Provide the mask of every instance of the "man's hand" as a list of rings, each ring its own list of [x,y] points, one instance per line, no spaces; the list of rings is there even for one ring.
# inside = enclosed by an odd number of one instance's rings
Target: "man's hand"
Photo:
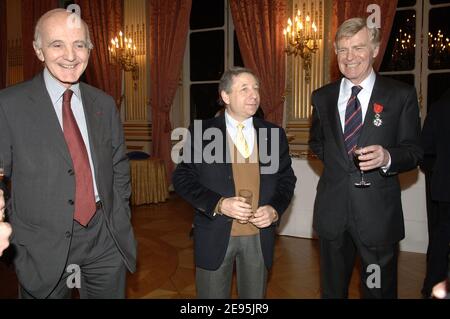
[[[278,219],[278,214],[275,209],[271,206],[270,205],[266,205],[258,208],[252,218],[249,219],[249,222],[253,223],[256,227],[260,228],[264,228],[269,226],[275,221]]]
[[[443,299],[447,297],[448,291],[448,284],[447,280],[445,280],[443,281],[438,283],[433,287],[432,292],[432,296],[435,298],[439,299]]]
[[[229,198],[225,198],[222,202],[221,208],[220,212],[225,215],[238,220],[242,222],[247,222],[252,215],[252,210],[251,205],[245,202],[245,198],[241,197],[231,197]]]
[[[0,256],[1,256],[3,252],[9,245],[9,236],[11,235],[12,231],[10,224],[5,222],[0,222]]]
[[[9,237],[11,234],[12,230],[10,224],[4,222],[5,207],[5,203],[4,199],[3,192],[4,191],[0,190],[0,257],[5,249],[9,246]]]
[[[356,152],[362,155],[358,157],[360,161],[359,166],[362,171],[366,171],[385,166],[389,163],[390,157],[389,152],[380,145],[371,145],[362,148]]]

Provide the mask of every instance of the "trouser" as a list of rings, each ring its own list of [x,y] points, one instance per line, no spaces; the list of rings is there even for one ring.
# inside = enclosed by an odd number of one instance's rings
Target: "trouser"
[[[450,203],[444,202],[435,202],[436,207],[435,211],[437,222],[429,244],[429,255],[427,259],[427,273],[424,282],[423,292],[429,295],[434,285],[444,280],[448,277],[448,261],[450,250]]]
[[[244,299],[260,299],[265,297],[267,277],[268,272],[265,266],[260,243],[260,234],[251,236],[237,236],[231,237],[224,260],[219,268],[213,271],[196,267],[196,278],[197,298],[206,299],[226,299],[231,297],[231,287],[234,261],[236,261],[237,285],[239,298]]]
[[[320,237],[320,263],[322,294],[322,298],[348,298],[348,289],[355,261],[356,252],[359,254],[361,261],[361,289],[363,298],[397,298],[397,274],[398,244],[370,247],[365,245],[361,241],[353,221],[348,223],[347,229],[334,240],[328,240]]]
[[[118,249],[115,244],[107,228],[102,208],[99,208],[86,228],[82,226],[74,220],[72,238],[67,261],[63,274],[54,289],[48,297],[52,299],[66,299],[71,297],[73,288],[79,288],[80,299],[102,299],[125,298],[126,272],[125,264]],[[21,286],[19,286],[19,297],[25,299],[35,298],[30,294]],[[81,273],[76,273],[78,268]]]

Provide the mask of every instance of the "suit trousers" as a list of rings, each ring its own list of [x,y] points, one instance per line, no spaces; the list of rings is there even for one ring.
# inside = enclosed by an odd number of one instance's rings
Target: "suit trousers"
[[[423,297],[427,298],[431,296],[431,292],[435,281],[432,271],[433,268],[431,264],[430,258],[430,254],[433,246],[435,246],[433,242],[439,229],[439,222],[440,218],[438,201],[432,201],[431,189],[432,173],[427,171],[425,175],[426,187],[426,201],[427,215],[428,237],[428,244],[426,257],[427,263],[427,267],[423,285],[421,292]]]
[[[72,288],[78,288],[81,299],[120,299],[125,298],[126,278],[126,267],[121,255],[116,245],[107,228],[102,208],[99,208],[87,226],[88,227],[84,227],[74,220],[73,227],[72,238],[65,270],[56,286],[47,298],[54,299],[67,299],[72,297]],[[19,297],[25,299],[31,299],[35,297],[30,294],[20,285],[19,293]],[[76,274],[76,269],[79,269],[81,273]],[[77,284],[76,275],[80,279]]]
[[[361,264],[361,289],[363,298],[392,299],[397,298],[397,274],[398,244],[370,247],[365,245],[361,240],[359,235],[353,218],[349,218],[346,230],[335,239],[331,241],[320,237],[320,260],[321,282],[322,290],[321,295],[323,299],[334,298],[348,298],[348,289],[355,261],[356,253],[359,253]]]
[[[429,296],[434,285],[444,280],[448,277],[448,261],[450,250],[450,203],[444,202],[434,202],[437,208],[435,212],[437,220],[436,227],[432,235],[432,239],[429,246],[429,256],[427,260],[427,275],[426,275],[424,288],[426,288],[425,292]]]
[[[224,260],[221,265],[217,270],[208,270],[198,267],[196,269],[196,278],[197,298],[204,299],[229,299],[231,296],[231,289],[234,261],[236,261],[237,285],[239,299],[261,299],[265,297],[268,270],[265,266],[260,243],[260,234],[249,236],[235,236],[231,237],[229,242]]]

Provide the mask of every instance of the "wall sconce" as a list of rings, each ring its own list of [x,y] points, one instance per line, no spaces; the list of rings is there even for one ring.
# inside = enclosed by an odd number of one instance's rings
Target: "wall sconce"
[[[133,81],[137,81],[139,77],[138,67],[138,63],[136,61],[137,48],[134,40],[129,35],[128,37],[123,35],[122,31],[120,31],[118,36],[111,39],[111,43],[108,47],[109,55],[109,59],[110,63],[121,66],[119,67],[127,72],[131,71],[132,75]]]
[[[321,22],[321,18],[316,10],[314,12],[314,2],[310,2],[310,10],[306,10],[306,4],[303,2],[303,13],[298,9],[296,4],[294,11],[296,14],[292,19],[288,17],[287,26],[283,31],[285,42],[285,51],[288,56],[292,55],[301,57],[303,61],[303,66],[305,73],[305,79],[306,83],[310,83],[311,77],[311,70],[312,56],[319,48],[319,42],[322,38],[319,29]]]

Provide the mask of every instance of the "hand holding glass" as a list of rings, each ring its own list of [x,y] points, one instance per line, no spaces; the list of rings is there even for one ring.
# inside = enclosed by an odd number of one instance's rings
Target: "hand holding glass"
[[[362,147],[358,146],[354,146],[356,147],[353,150],[353,158],[355,166],[359,169],[360,173],[360,181],[355,183],[354,184],[355,187],[360,188],[366,188],[372,185],[371,184],[371,183],[364,180],[364,171],[360,169],[359,162],[360,164],[359,156],[364,154],[362,151]]]
[[[5,172],[3,160],[0,157],[0,181],[2,181],[4,176],[4,170]],[[5,209],[4,207],[3,212],[0,213],[0,222],[3,222],[5,219]]]
[[[3,180],[5,170],[3,161],[0,157],[0,181]]]
[[[247,189],[240,189],[238,193],[238,196],[244,198],[246,203],[247,203],[250,205],[252,205],[252,199],[253,195],[251,191]],[[239,223],[244,224],[248,223],[248,221],[238,220]]]

